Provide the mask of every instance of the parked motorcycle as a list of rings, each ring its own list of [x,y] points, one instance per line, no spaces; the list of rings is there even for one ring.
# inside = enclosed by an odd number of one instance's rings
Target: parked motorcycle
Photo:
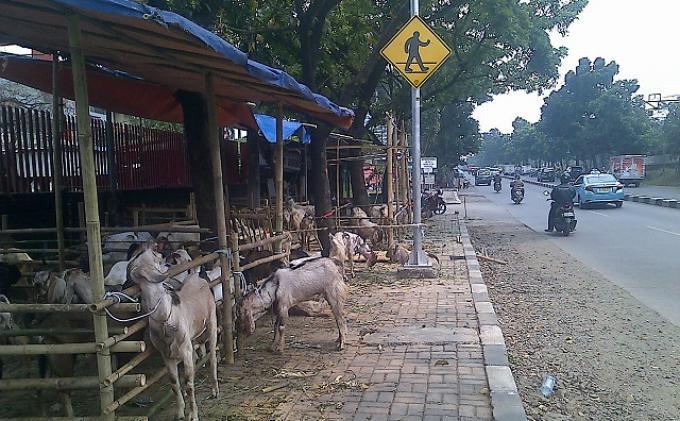
[[[520,188],[513,188],[512,191],[512,199],[515,204],[520,204],[524,198],[524,196],[525,192],[523,187],[518,187]]]
[[[435,215],[440,215],[446,213],[446,204],[443,198],[443,191],[439,189],[433,193],[427,192],[423,192],[421,199],[421,209],[422,207],[421,215],[424,219],[428,219]]]
[[[577,223],[575,216],[574,208],[573,203],[565,203],[556,211],[555,222],[555,228],[557,232],[562,232],[565,237],[575,230]],[[550,193],[546,190],[543,194],[549,197]],[[546,199],[552,202],[552,199]]]

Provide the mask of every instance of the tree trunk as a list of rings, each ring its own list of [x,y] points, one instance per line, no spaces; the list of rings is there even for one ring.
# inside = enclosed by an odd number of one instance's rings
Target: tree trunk
[[[364,164],[364,160],[354,160],[348,161],[353,197],[353,204],[361,206],[370,205],[369,200],[368,193],[366,188],[363,170]],[[355,151],[351,154],[358,156],[358,155]]]
[[[311,178],[315,181],[310,184],[312,197],[314,202],[317,219],[318,235],[322,248],[322,255],[328,257],[330,250],[330,220],[321,217],[331,211],[330,188],[326,153],[327,139],[330,130],[326,127],[321,127],[312,131],[312,141],[309,147],[311,168]]]
[[[216,209],[214,201],[214,193],[210,151],[208,139],[209,135],[206,104],[202,94],[185,91],[176,92],[176,97],[182,106],[184,119],[184,131],[187,144],[191,179],[195,196],[197,217],[199,226],[211,229],[214,236],[217,231]]]

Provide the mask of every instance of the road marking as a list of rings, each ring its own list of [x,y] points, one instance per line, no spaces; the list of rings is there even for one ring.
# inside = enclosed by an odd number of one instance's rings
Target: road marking
[[[599,212],[593,211],[589,211],[589,213],[591,213],[604,217],[609,218],[610,216]]]
[[[646,228],[656,231],[665,233],[680,237],[680,233],[678,233],[651,226],[646,226]]]

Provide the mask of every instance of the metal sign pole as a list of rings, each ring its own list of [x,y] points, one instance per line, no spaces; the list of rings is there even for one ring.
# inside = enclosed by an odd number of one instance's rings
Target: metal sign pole
[[[411,92],[412,124],[412,139],[413,153],[412,158],[413,164],[412,166],[413,170],[412,179],[413,183],[412,190],[413,192],[412,197],[414,205],[414,210],[413,221],[415,225],[413,228],[413,250],[409,259],[409,266],[428,266],[427,258],[422,248],[423,238],[423,233],[421,225],[421,169],[420,126],[420,87],[412,87]],[[411,16],[417,16],[419,13],[419,0],[411,0]]]

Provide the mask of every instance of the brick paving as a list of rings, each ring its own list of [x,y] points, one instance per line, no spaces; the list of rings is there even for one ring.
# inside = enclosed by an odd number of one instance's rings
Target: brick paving
[[[451,236],[429,246],[443,247],[441,278],[431,280],[403,280],[396,286],[351,286],[355,307],[365,311],[351,312],[350,323],[351,336],[348,347],[340,357],[314,379],[325,387],[295,392],[279,405],[272,418],[279,420],[487,420],[493,419],[479,326],[462,246]],[[444,335],[429,336],[408,333],[408,332],[444,332]]]

